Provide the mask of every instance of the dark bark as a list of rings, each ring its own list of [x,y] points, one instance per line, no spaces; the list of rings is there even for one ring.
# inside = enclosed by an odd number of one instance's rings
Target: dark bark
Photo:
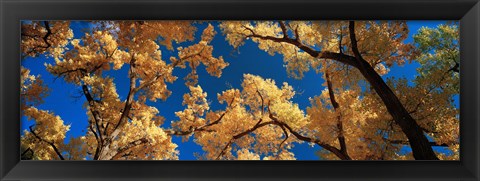
[[[408,141],[402,140],[385,140],[388,142],[392,144],[397,144],[408,145],[409,143]],[[449,145],[444,143],[443,144],[439,144],[435,142],[429,142],[430,146],[446,147],[450,146]]]
[[[329,75],[327,71],[325,74],[327,80],[327,84],[330,100],[335,112],[338,114],[337,119],[338,138],[340,145],[340,153],[341,151],[344,155],[348,155],[346,145],[345,138],[343,132],[343,124],[341,118],[341,112],[338,112],[339,106],[338,102],[336,100],[335,95],[333,89],[332,83]]]

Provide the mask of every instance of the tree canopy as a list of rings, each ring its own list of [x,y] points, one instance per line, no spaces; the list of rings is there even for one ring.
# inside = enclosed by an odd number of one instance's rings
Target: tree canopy
[[[223,21],[219,22],[197,21],[92,21],[89,28],[76,38],[69,21],[22,21],[22,59],[31,58],[35,61],[53,60],[43,62],[48,73],[78,90],[84,103],[86,130],[82,136],[67,138],[71,126],[52,111],[38,108],[51,91],[40,75],[33,75],[28,67],[21,67],[21,114],[34,123],[23,131],[21,139],[22,159],[51,160],[178,160],[182,145],[172,140],[179,136],[185,141],[193,140],[204,152],[197,155],[197,159],[216,160],[296,160],[295,154],[292,150],[296,144],[316,145],[322,148],[318,155],[320,159],[363,160],[392,160],[429,159],[459,160],[459,108],[453,102],[459,95],[459,28],[457,22],[449,22],[433,28],[423,27],[412,36],[406,21]],[[224,59],[226,54],[245,53],[240,47],[251,42],[272,56],[284,58],[271,62],[284,64],[285,70],[291,78],[303,80],[311,70],[320,75],[322,80],[307,83],[322,84],[324,90],[309,99],[310,105],[304,110],[293,98],[301,92],[286,82],[277,82],[269,77],[263,77],[245,72],[239,86],[227,88],[213,97],[205,92],[203,88],[214,85],[198,83],[200,76],[220,77],[230,72],[223,71],[233,60]],[[188,71],[183,78],[188,92],[182,96],[184,109],[175,111],[176,120],[166,119],[152,103],[169,99],[176,90],[169,87],[179,82],[175,71]],[[401,69],[407,63],[418,63],[417,74],[413,79],[399,77],[385,77],[393,69]],[[236,52],[213,52],[218,48],[211,43],[215,36],[221,36]],[[128,81],[119,83],[108,72],[123,72]],[[437,152],[432,147],[441,147],[447,151]],[[222,105],[212,107],[212,99]],[[165,56],[165,51],[176,52],[171,56]],[[117,89],[127,89],[125,96]],[[405,42],[410,35],[414,42]],[[406,147],[412,150],[405,154]]]

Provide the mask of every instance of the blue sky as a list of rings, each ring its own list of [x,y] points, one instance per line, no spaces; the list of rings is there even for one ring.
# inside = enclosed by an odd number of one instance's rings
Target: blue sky
[[[222,56],[230,65],[223,70],[223,75],[219,78],[209,76],[203,65],[197,68],[199,76],[199,84],[208,95],[212,110],[222,109],[226,106],[219,104],[216,98],[216,94],[231,88],[239,88],[244,74],[248,73],[274,79],[278,86],[287,81],[298,94],[293,98],[293,102],[298,103],[301,109],[305,110],[310,104],[308,98],[320,94],[324,87],[322,86],[323,80],[320,74],[316,74],[313,70],[306,72],[304,78],[300,80],[288,77],[287,73],[283,64],[283,58],[279,55],[271,56],[259,49],[255,43],[247,41],[245,45],[239,48],[240,53],[236,52],[225,40],[219,28],[215,26],[217,33],[211,44],[214,46],[213,56]],[[40,75],[50,90],[49,96],[44,99],[44,103],[36,107],[45,110],[49,110],[60,116],[66,123],[71,125],[71,130],[67,133],[67,137],[76,137],[84,135],[87,127],[87,110],[82,107],[86,99],[81,92],[81,88],[65,82],[61,79],[57,79],[45,70],[44,62],[53,63],[53,59],[41,56],[36,58],[27,58],[22,61],[22,65],[30,69],[33,75]],[[172,84],[167,84],[168,89],[172,91],[172,95],[165,101],[159,101],[149,104],[156,107],[165,118],[164,127],[169,127],[170,122],[177,120],[174,112],[183,110],[182,101],[183,94],[188,92],[188,88],[184,84],[183,78],[188,74],[190,69],[176,69],[172,73],[180,79]],[[193,152],[203,153],[201,147],[194,143],[192,139],[182,143],[181,137],[174,137],[173,141],[179,145],[180,160],[195,160]],[[116,71],[107,71],[106,74],[114,78],[120,98],[124,100],[128,92],[127,65]],[[415,62],[410,64],[399,67],[395,64],[384,78],[391,77],[405,77],[409,80],[415,79],[416,69],[419,65]],[[298,144],[292,149],[297,159],[302,160],[316,160],[319,158],[314,153],[320,149],[318,146],[311,147],[307,144]],[[445,21],[408,21],[410,32],[406,42],[412,42],[412,36],[421,26],[435,27],[439,24],[445,23]],[[77,21],[71,23],[75,38],[81,38],[86,30],[92,26],[87,22]],[[161,46],[163,60],[168,60],[170,56],[175,56],[177,52],[168,50]],[[197,24],[196,40],[198,40],[202,31],[208,24]],[[22,117],[22,131],[35,122]],[[192,42],[179,44],[184,47],[192,44]],[[214,26],[218,22],[211,22]],[[458,105],[458,98],[455,103]],[[404,151],[408,151],[407,147]]]

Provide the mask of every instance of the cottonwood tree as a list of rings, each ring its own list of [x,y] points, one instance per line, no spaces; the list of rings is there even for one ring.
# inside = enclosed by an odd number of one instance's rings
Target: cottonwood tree
[[[415,159],[438,159],[424,133],[424,129],[419,124],[389,85],[380,76],[388,72],[388,68],[394,64],[402,65],[407,60],[413,60],[416,55],[413,45],[403,43],[408,34],[408,28],[406,22],[400,21],[316,21],[262,21],[258,22],[244,21],[225,21],[220,25],[229,43],[236,48],[240,47],[245,41],[250,39],[258,44],[259,48],[271,54],[282,54],[288,71],[294,78],[302,78],[303,73],[313,68],[320,72],[327,63],[332,65],[327,69],[323,69],[323,74],[329,73],[335,75],[344,75],[336,77],[334,84],[348,87],[357,83],[361,80],[366,80],[371,88],[376,92],[388,112],[407,138]],[[335,108],[336,103],[332,102]]]
[[[217,77],[221,75],[221,70],[228,65],[222,57],[212,57],[213,47],[209,44],[215,34],[214,28],[210,25],[203,30],[202,36],[198,42],[185,48],[178,47],[178,57],[170,57],[170,64],[163,60],[158,46],[165,46],[169,49],[173,49],[172,42],[180,43],[194,40],[194,33],[196,29],[190,21],[170,21],[146,22],[121,21],[117,22],[98,22],[100,28],[87,32],[83,38],[70,40],[73,48],[60,55],[53,56],[55,63],[46,65],[47,70],[54,75],[81,88],[86,101],[88,120],[88,131],[86,135],[80,138],[86,145],[86,154],[92,159],[108,160],[113,159],[178,159],[177,145],[172,142],[170,136],[159,126],[163,121],[157,109],[146,104],[146,100],[155,101],[159,99],[165,100],[171,93],[167,88],[167,83],[172,83],[178,78],[171,74],[175,68],[185,68],[187,63],[193,72],[186,78],[189,85],[195,84],[197,79],[196,68],[199,64],[204,64],[210,74]],[[63,125],[61,118],[50,113],[48,117],[37,115],[34,109],[30,118],[35,120],[36,124],[26,131],[24,142],[36,153],[36,148],[31,147],[39,142],[46,146],[39,150],[55,150],[55,155],[51,152],[42,155],[34,154],[39,159],[50,159],[56,156],[60,159],[65,159],[64,151],[60,150],[68,126]],[[117,92],[113,79],[103,74],[104,71],[120,69],[124,66],[128,66],[129,90],[125,100],[121,100]],[[47,38],[33,39],[39,41],[45,41],[39,45],[44,48],[53,45],[49,40],[50,34]],[[33,49],[38,55],[50,49]],[[25,28],[36,28],[33,24]],[[64,149],[72,150],[71,146]],[[40,37],[47,36],[40,33]],[[30,40],[29,35],[24,38]],[[28,116],[30,112],[24,112]],[[26,54],[31,56],[36,54]]]

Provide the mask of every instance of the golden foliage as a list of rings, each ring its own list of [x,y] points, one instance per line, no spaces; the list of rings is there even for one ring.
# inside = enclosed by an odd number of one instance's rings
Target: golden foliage
[[[41,54],[48,53],[49,56],[56,57],[62,56],[63,52],[64,52],[69,41],[73,36],[73,32],[70,28],[70,22],[66,21],[34,21],[30,23],[22,23],[21,27],[22,31],[21,47],[21,51],[23,56],[28,56],[35,57]]]
[[[405,135],[390,115],[381,99],[366,84],[360,71],[332,58],[319,58],[326,53],[352,55],[348,21],[224,21],[219,26],[227,42],[235,48],[242,46],[248,39],[258,44],[258,48],[272,55],[281,54],[289,76],[300,79],[311,69],[323,74],[325,89],[310,100],[311,106],[304,111],[292,100],[296,94],[292,86],[285,82],[279,85],[273,80],[245,73],[240,89],[228,89],[216,95],[219,103],[225,105],[222,109],[212,110],[206,93],[198,83],[197,67],[203,65],[210,76],[219,77],[229,64],[222,56],[214,57],[212,42],[217,33],[214,26],[209,24],[204,28],[198,41],[194,37],[196,29],[192,21],[106,21],[92,22],[96,27],[79,39],[74,39],[69,23],[59,21],[22,23],[22,54],[33,57],[45,54],[53,58],[55,62],[45,63],[47,71],[82,90],[85,102],[88,126],[84,136],[64,141],[70,126],[52,112],[35,108],[48,95],[48,89],[38,75],[31,75],[30,70],[22,67],[21,76],[22,113],[36,123],[25,131],[21,139],[22,148],[32,150],[34,160],[66,159],[142,160],[149,159],[164,160],[179,159],[179,146],[172,141],[172,136],[181,136],[185,142],[191,138],[206,152],[200,159],[249,160],[296,160],[292,150],[294,143],[317,145],[323,148],[318,154],[324,159],[387,160],[413,159],[412,154],[402,155],[398,154],[403,147],[409,144]],[[386,81],[402,104],[435,145],[446,146],[453,154],[436,153],[440,159],[459,160],[459,109],[452,104],[453,96],[458,95],[459,74],[452,68],[459,60],[457,46],[447,42],[458,41],[458,26],[440,26],[439,30],[423,29],[415,37],[418,49],[412,44],[404,43],[409,31],[405,21],[360,21],[355,24],[358,47],[363,57],[379,75],[387,75],[392,64],[403,65],[407,60],[421,63],[420,75],[413,80],[413,84],[406,79],[392,77]],[[187,64],[191,72],[184,78],[189,92],[183,95],[183,109],[174,113],[179,119],[171,122],[171,128],[166,128],[159,110],[149,103],[159,100],[166,100],[173,92],[166,87],[177,80],[173,70],[187,68]],[[103,72],[122,70],[128,70],[128,95],[119,95],[114,79]],[[162,45],[169,51],[177,50],[176,56],[164,57],[161,50]],[[314,56],[304,47],[314,47],[319,55]],[[183,47],[179,45],[184,42],[192,42],[191,46]],[[434,54],[429,47],[436,47]]]
[[[260,155],[266,155],[265,159],[294,159],[294,155],[288,152],[294,139],[288,139],[281,127],[270,121],[269,115],[274,115],[287,124],[292,125],[293,129],[299,130],[308,123],[303,111],[299,109],[298,105],[290,101],[295,94],[291,86],[286,83],[280,88],[270,79],[264,79],[258,76],[245,73],[242,85],[242,90],[234,89],[229,89],[217,95],[218,99],[220,103],[227,103],[226,109],[221,111],[209,111],[208,103],[206,103],[206,93],[203,93],[201,87],[190,87],[191,93],[184,95],[184,104],[189,104],[184,111],[176,113],[180,120],[173,123],[175,129],[178,132],[194,134],[195,142],[202,146],[206,154],[206,159],[260,159]],[[205,115],[203,113],[207,111]]]

